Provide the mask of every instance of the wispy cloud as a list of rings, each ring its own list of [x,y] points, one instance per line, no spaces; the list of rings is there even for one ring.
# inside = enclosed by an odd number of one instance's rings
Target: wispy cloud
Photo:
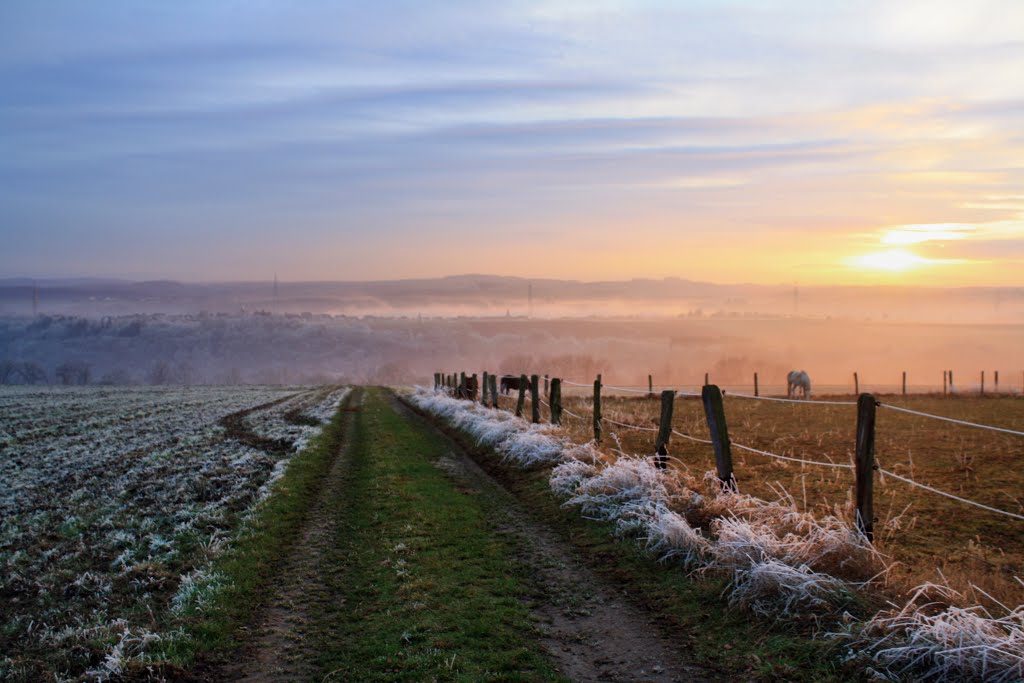
[[[573,2],[503,3],[209,3],[192,0],[168,4],[11,0],[0,14],[0,229],[5,239],[0,271],[12,274],[111,272],[130,257],[139,269],[168,267],[157,246],[173,243],[181,261],[163,274],[182,277],[257,277],[288,249],[290,263],[334,263],[282,274],[291,278],[439,274],[450,269],[441,258],[419,258],[427,249],[443,255],[477,234],[478,270],[509,272],[509,263],[542,263],[531,257],[557,235],[559,243],[604,245],[603,271],[575,275],[601,277],[664,252],[666,244],[700,259],[659,258],[658,274],[759,281],[791,281],[805,263],[835,264],[814,277],[834,281],[859,254],[903,248],[936,267],[985,260],[992,268],[1018,258],[1024,149],[1018,124],[1024,101],[1024,6],[1011,2],[753,6],[748,3]],[[770,259],[739,258],[736,244],[778,253]],[[386,273],[397,262],[416,271]],[[720,240],[718,261],[709,234]]]

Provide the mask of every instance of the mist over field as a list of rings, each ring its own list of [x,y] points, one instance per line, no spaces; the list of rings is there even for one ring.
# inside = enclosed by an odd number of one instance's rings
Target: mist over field
[[[1024,289],[812,288],[708,284],[676,279],[590,283],[483,276],[463,276],[438,279],[370,282],[195,284],[160,282],[7,280],[0,285],[0,383],[279,384],[329,382],[429,383],[434,372],[539,372],[588,383],[600,372],[608,383],[645,384],[650,373],[656,384],[685,386],[703,383],[704,373],[720,385],[750,385],[755,371],[767,391],[779,390],[789,369],[806,368],[819,391],[852,392],[852,372],[858,372],[862,390],[894,390],[906,370],[910,390],[941,390],[943,370],[953,370],[959,390],[977,388],[981,370],[1001,372],[1001,390],[1021,391],[1023,361],[1020,350],[1024,332]]]

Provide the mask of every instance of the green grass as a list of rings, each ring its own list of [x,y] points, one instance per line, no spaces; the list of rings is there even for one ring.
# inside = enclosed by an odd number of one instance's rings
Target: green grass
[[[689,575],[677,565],[661,564],[640,550],[636,543],[613,537],[613,525],[584,519],[576,509],[563,509],[548,487],[549,468],[525,471],[501,464],[492,452],[475,446],[465,437],[455,432],[449,432],[472,453],[479,464],[505,485],[540,522],[558,531],[563,539],[575,547],[600,575],[626,590],[632,600],[641,604],[692,653],[695,662],[718,671],[727,679],[774,681],[854,681],[863,679],[863,674],[854,668],[845,667],[839,662],[840,653],[833,642],[815,638],[809,626],[759,619],[744,611],[729,608],[721,593],[727,584],[723,578],[712,575]]]
[[[320,663],[327,681],[563,681],[538,649],[535,628],[525,603],[527,594],[509,543],[488,521],[487,501],[449,480],[432,462],[448,453],[447,443],[436,432],[394,412],[384,391],[371,389],[353,427],[348,474],[348,495],[338,513],[341,517],[333,556],[326,561],[339,569],[323,577],[337,599],[321,607],[316,628]]]
[[[228,656],[239,643],[237,637],[240,628],[250,623],[275,573],[276,568],[295,541],[345,435],[348,414],[338,411],[322,432],[302,451],[292,458],[284,474],[274,487],[273,492],[256,511],[226,553],[213,562],[212,571],[223,576],[224,589],[218,592],[207,609],[183,615],[182,636],[165,641],[164,647],[153,654],[152,658],[174,667],[189,668],[200,658],[211,659]],[[347,406],[353,399],[356,389],[346,400]]]

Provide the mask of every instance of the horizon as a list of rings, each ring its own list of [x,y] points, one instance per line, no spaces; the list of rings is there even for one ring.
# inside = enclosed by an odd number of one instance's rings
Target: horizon
[[[956,285],[889,282],[875,283],[803,284],[791,281],[785,282],[717,281],[693,279],[681,276],[628,276],[604,279],[564,278],[543,275],[534,277],[488,273],[465,272],[423,277],[402,277],[370,279],[328,279],[288,280],[274,277],[258,279],[234,280],[196,280],[168,277],[142,279],[105,275],[64,275],[60,276],[0,275],[0,284],[17,281],[39,284],[44,283],[101,283],[135,285],[148,284],[173,284],[195,286],[286,285],[317,285],[372,284],[481,278],[501,280],[518,280],[526,284],[540,282],[559,282],[583,285],[614,284],[624,284],[644,282],[675,282],[725,288],[784,288],[788,290],[843,289],[864,289],[956,290],[981,289],[1024,290],[1024,283],[1004,285]]]
[[[0,7],[0,143],[9,151],[0,161],[0,275],[38,274],[193,282],[259,282],[276,271],[281,281],[381,281],[443,277],[457,263],[528,279],[620,281],[643,273],[722,285],[1017,287],[1024,264],[1024,143],[1018,124],[1024,96],[1024,5],[1007,0],[825,6],[796,0],[763,6],[746,2],[454,3],[439,7],[403,2],[365,8],[321,2],[233,6],[188,1],[171,5],[11,1]]]

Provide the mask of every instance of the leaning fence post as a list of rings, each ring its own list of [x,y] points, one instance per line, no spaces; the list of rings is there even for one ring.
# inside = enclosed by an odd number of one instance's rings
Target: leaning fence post
[[[492,374],[489,378],[490,382],[490,389],[492,404],[493,409],[499,409],[499,401],[497,379],[496,375]]]
[[[661,417],[655,445],[655,464],[658,469],[667,469],[667,459],[668,453],[667,448],[670,438],[672,426],[671,427],[675,392],[672,390],[665,390],[661,392]]]
[[[549,375],[545,374],[543,378],[544,382],[543,390],[545,397],[547,397],[550,403],[550,394]]]
[[[600,443],[602,438],[601,415],[601,395],[602,375],[598,374],[594,382],[593,403],[593,424],[594,438],[595,442]]]
[[[519,389],[518,398],[515,415],[517,417],[522,417],[525,401],[525,394],[528,380],[526,374],[521,374],[519,381]]]
[[[860,394],[859,389],[859,382],[858,373],[855,371],[853,374],[854,381],[855,387],[855,394],[858,395]]]
[[[531,421],[535,424],[540,422],[539,380],[539,376],[535,374],[530,376],[531,408]]]
[[[551,422],[556,425],[561,425],[562,408],[561,393],[561,378],[552,378],[550,385],[550,400]]]
[[[756,371],[754,374],[754,396],[757,397],[759,396],[758,373]]]
[[[713,448],[715,454],[717,474],[724,490],[736,491],[736,483],[733,471],[730,443],[728,433],[723,400],[720,388],[715,385],[707,385],[702,388],[701,395]]]
[[[873,488],[875,465],[874,459],[875,443],[875,419],[877,402],[872,394],[860,394],[857,403],[856,454],[855,465],[856,487],[856,525],[869,541],[873,542],[873,525],[875,521],[873,511]]]

